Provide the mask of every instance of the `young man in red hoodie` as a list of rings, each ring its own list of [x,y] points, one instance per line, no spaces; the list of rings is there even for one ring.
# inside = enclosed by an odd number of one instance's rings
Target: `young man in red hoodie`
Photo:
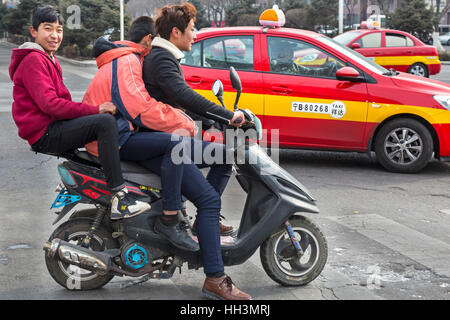
[[[63,82],[62,71],[59,63],[54,54],[58,49],[63,39],[63,18],[55,7],[48,6],[38,6],[33,11],[30,33],[36,42],[28,42],[13,50],[9,70],[10,76],[14,84],[13,95],[12,116],[18,128],[19,136],[28,141],[34,151],[45,153],[61,153],[81,147],[94,140],[98,141],[99,159],[103,167],[109,188],[115,193],[112,198],[111,219],[118,219],[132,217],[147,210],[151,207],[146,203],[131,199],[125,186],[121,171],[118,144],[118,132],[115,119],[111,114],[116,114],[116,107],[110,102],[103,101],[98,105],[73,102],[70,94]]]

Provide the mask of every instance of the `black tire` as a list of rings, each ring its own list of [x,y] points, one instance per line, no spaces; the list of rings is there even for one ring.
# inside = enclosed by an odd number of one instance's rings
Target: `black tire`
[[[429,71],[427,66],[421,63],[414,63],[414,64],[410,66],[407,72],[411,74],[412,74],[423,77],[429,77]]]
[[[299,258],[294,258],[289,261],[284,261],[280,256],[280,252],[287,249],[292,251],[293,247],[288,236],[284,226],[281,227],[270,236],[260,247],[260,257],[264,270],[272,280],[284,286],[303,286],[314,280],[322,271],[326,263],[328,255],[328,248],[326,239],[319,227],[306,217],[300,216],[292,216],[289,221],[296,236],[299,241],[301,246],[305,253],[303,257]]]
[[[45,253],[45,258],[47,269],[54,280],[63,287],[70,290],[91,290],[100,288],[108,283],[115,276],[111,275],[102,275],[73,266],[63,262],[55,257],[51,258]],[[49,242],[56,238],[63,239],[67,231],[69,236],[68,240],[73,243],[81,241],[88,232],[91,227],[93,220],[86,218],[75,218],[67,221],[59,226],[50,237]],[[100,226],[95,232],[90,244],[90,249],[97,251],[101,250],[103,239],[107,239],[107,244],[106,249],[118,248],[117,242],[103,226]]]
[[[416,120],[407,118],[399,118],[391,121],[385,124],[379,131],[376,136],[375,143],[375,151],[378,162],[388,171],[400,173],[416,173],[423,169],[431,159],[433,152],[433,139],[430,132],[423,124]]]

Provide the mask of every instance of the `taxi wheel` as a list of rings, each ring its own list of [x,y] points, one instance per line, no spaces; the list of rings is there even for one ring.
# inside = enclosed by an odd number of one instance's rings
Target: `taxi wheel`
[[[425,77],[429,77],[429,73],[428,69],[424,64],[420,63],[414,63],[408,70],[407,72],[418,76]]]
[[[414,173],[419,171],[425,167],[431,159],[433,152],[433,139],[428,129],[421,123],[413,119],[405,118],[401,119],[396,119],[387,123],[381,128],[376,137],[375,144],[375,151],[378,162],[386,169],[393,172],[404,173]]]

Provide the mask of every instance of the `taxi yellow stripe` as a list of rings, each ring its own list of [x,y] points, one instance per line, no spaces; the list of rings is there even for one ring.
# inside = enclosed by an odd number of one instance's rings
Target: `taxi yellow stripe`
[[[345,115],[341,118],[336,120],[354,121],[361,122],[365,122],[366,118],[367,102],[354,101],[340,100],[322,99],[303,97],[282,96],[272,95],[266,95],[266,109],[265,115],[272,116],[317,119],[335,119],[329,114],[323,114],[311,112],[300,112],[292,111],[292,102],[299,102],[328,105],[337,101],[345,103],[346,110]],[[275,106],[277,107],[267,107],[267,105]]]
[[[420,106],[389,104],[385,104],[381,103],[331,99],[319,99],[315,98],[271,95],[242,93],[241,97],[238,104],[240,108],[250,108],[256,115],[261,115],[296,118],[323,119],[341,121],[367,122],[372,123],[379,123],[392,116],[403,113],[416,115],[426,120],[431,124],[439,124],[450,123],[450,111]],[[346,108],[346,113],[342,118],[336,119],[327,114],[322,114],[310,112],[298,112],[292,111],[292,102],[318,103],[321,104],[331,104],[337,101],[344,103]],[[224,101],[228,109],[232,110],[236,93],[234,92],[224,92]],[[209,100],[217,102],[216,97],[208,90],[195,90]]]
[[[242,93],[238,103],[238,107],[244,109],[248,108],[254,113],[258,115],[264,115],[264,95],[260,94]],[[236,92],[226,92],[226,90],[223,94],[224,103],[228,110],[233,111],[234,102],[236,97]],[[216,103],[220,105],[220,102],[218,100],[210,90],[194,90],[200,94],[207,99]]]
[[[440,64],[440,61],[438,56],[383,56],[379,57],[375,57],[374,62],[380,65],[391,65],[389,66],[398,65],[411,65],[415,63],[420,62],[428,65],[435,64]]]
[[[418,116],[426,120],[431,124],[439,124],[450,123],[450,111],[445,110],[426,107],[406,105],[387,104],[369,103],[369,110],[368,117],[367,121],[373,123],[378,123],[384,121],[385,119],[398,114],[413,114]]]

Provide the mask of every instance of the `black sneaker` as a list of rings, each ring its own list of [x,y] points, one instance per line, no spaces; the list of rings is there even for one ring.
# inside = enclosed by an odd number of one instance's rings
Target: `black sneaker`
[[[199,245],[190,237],[186,231],[186,229],[181,227],[180,222],[173,226],[167,226],[161,222],[160,218],[158,218],[155,223],[154,230],[162,236],[172,244],[178,248],[184,250],[192,251],[194,252],[200,249]]]
[[[116,193],[111,199],[111,213],[110,220],[116,220],[124,218],[128,218],[133,217],[142,213],[150,209],[152,207],[148,203],[136,200],[132,200],[127,196],[128,192],[128,188],[124,188]]]

